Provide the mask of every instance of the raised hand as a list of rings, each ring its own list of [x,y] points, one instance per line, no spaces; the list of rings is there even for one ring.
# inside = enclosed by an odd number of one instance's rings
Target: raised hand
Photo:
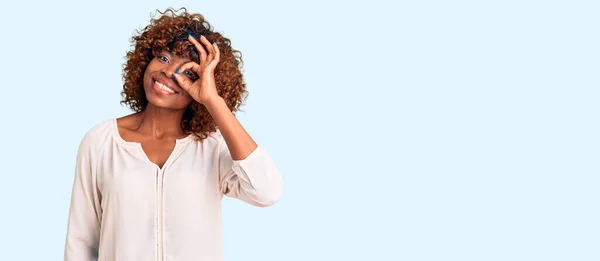
[[[200,54],[200,64],[193,62],[189,62],[181,66],[175,74],[173,75],[180,86],[189,93],[192,98],[199,103],[206,105],[208,103],[216,99],[220,98],[217,91],[214,75],[214,71],[220,59],[220,52],[216,42],[212,45],[204,36],[200,36],[200,40],[204,45],[208,53],[204,49],[201,44],[191,35],[187,38],[195,47]],[[200,77],[195,82],[179,74],[179,72],[185,72],[186,70],[190,70],[196,73]]]

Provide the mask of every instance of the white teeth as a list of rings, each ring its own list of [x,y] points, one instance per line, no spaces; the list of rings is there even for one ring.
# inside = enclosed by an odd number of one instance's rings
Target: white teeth
[[[171,93],[175,93],[175,91],[170,88],[169,88],[163,84],[157,81],[155,81],[156,85],[161,89]]]

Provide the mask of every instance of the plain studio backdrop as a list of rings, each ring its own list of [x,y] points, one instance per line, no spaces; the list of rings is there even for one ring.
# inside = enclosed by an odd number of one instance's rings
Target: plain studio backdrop
[[[269,208],[258,208],[228,197],[223,200],[225,260],[408,260],[456,261],[519,260],[600,260],[599,166],[600,148],[599,135],[600,6],[597,1],[161,1],[154,0],[101,2],[4,0],[0,9],[2,73],[0,148],[2,163],[0,187],[0,250],[3,260],[62,260],[76,151],[82,137],[93,125],[131,112],[119,104],[122,85],[121,70],[132,33],[146,25],[156,9],[187,7],[190,12],[201,12],[217,31],[230,38],[234,47],[243,52],[245,78],[250,94],[238,118],[260,145],[267,148],[285,179],[282,201]]]

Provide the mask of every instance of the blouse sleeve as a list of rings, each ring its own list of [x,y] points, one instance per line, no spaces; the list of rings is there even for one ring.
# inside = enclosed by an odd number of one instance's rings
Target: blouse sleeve
[[[101,217],[100,196],[96,184],[95,160],[96,156],[91,145],[93,140],[88,133],[80,144],[77,154],[75,171],[69,212],[67,233],[64,254],[64,261],[82,261],[97,260],[98,256],[98,251]]]
[[[266,149],[259,146],[248,156],[244,159],[240,160],[233,160],[225,141],[222,141],[220,146],[219,155],[219,174],[222,193],[230,197],[236,198],[255,206],[264,207],[270,206],[276,203],[280,198],[282,194],[282,179],[280,174],[276,168],[274,163],[267,153]]]

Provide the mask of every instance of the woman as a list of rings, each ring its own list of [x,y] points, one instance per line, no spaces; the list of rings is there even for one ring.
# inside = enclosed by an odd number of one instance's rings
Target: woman
[[[79,147],[69,215],[65,252],[65,260],[104,260],[108,261],[159,260],[181,261],[190,260],[223,260],[221,225],[221,199],[224,194],[257,206],[270,206],[280,199],[282,191],[281,178],[266,150],[256,144],[232,113],[238,110],[246,92],[240,68],[242,56],[232,48],[229,40],[213,30],[200,14],[181,13],[168,9],[133,38],[134,49],[127,53],[124,69],[123,103],[129,106],[135,113],[121,118],[108,120],[98,124],[86,133]]]

